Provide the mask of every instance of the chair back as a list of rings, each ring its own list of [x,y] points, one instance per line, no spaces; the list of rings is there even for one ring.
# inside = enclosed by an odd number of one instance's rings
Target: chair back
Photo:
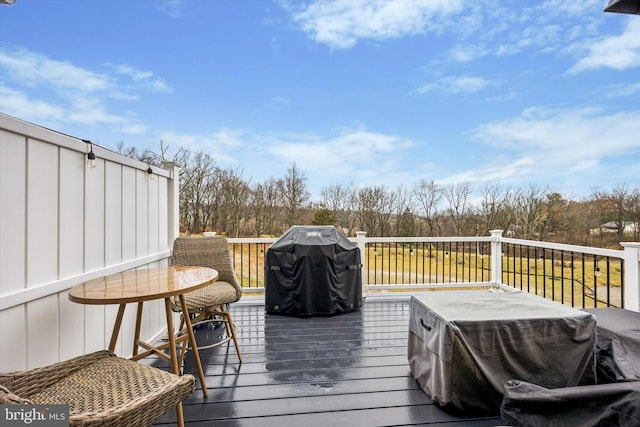
[[[228,242],[225,236],[190,236],[175,238],[171,260],[171,265],[182,266],[198,266],[212,268],[218,271],[218,281],[230,283],[236,290],[237,297],[239,300],[242,294],[242,289],[236,277],[233,263],[231,259]]]

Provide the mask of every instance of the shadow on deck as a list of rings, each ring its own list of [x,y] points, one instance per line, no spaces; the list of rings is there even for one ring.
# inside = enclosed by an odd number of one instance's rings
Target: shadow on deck
[[[204,399],[199,382],[195,393],[183,403],[186,425],[245,426],[381,426],[422,425],[455,426],[494,426],[502,424],[499,417],[459,418],[439,409],[421,389],[411,375],[407,359],[409,300],[377,301],[367,300],[361,311],[326,317],[312,317],[302,318],[265,314],[263,305],[232,305],[232,312],[237,325],[243,361],[240,366],[232,344],[200,352],[205,371],[209,397]],[[216,330],[201,328],[196,331],[200,344],[216,338]],[[175,414],[171,410],[156,425],[175,423]],[[187,356],[184,370],[197,376],[191,357]]]

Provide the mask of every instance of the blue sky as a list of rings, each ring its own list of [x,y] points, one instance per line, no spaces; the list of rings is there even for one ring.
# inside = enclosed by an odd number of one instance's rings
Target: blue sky
[[[410,186],[422,179],[442,184],[469,181],[476,191],[488,182],[512,187],[545,186],[575,200],[589,195],[594,187],[609,189],[618,184],[640,184],[640,16],[602,12],[608,0],[436,0],[362,1],[50,0],[16,0],[15,5],[0,5],[0,112],[111,148],[120,144],[158,151],[161,140],[173,151],[179,147],[210,153],[220,167],[241,169],[245,179],[254,183],[285,176],[292,161],[306,177],[308,187],[316,200],[322,188],[335,184]]]

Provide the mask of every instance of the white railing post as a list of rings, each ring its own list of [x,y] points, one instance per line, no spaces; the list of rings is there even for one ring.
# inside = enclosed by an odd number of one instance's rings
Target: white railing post
[[[172,246],[175,238],[179,237],[180,229],[179,193],[180,189],[179,178],[180,165],[174,162],[163,162],[163,168],[171,172],[167,188],[167,215],[168,227],[167,234],[168,242],[170,249]]]
[[[640,242],[624,242],[619,244],[623,245],[624,270],[624,309],[640,312]]]
[[[362,281],[362,293],[364,296],[364,290],[366,283],[366,275],[365,273],[367,269],[366,258],[365,253],[366,245],[366,232],[362,231],[356,231],[356,244],[360,250],[361,258],[361,262],[363,266],[361,271]]]
[[[492,239],[491,246],[491,276],[490,280],[494,287],[498,288],[501,284],[502,272],[502,243],[501,241],[503,230],[490,230],[491,235]]]

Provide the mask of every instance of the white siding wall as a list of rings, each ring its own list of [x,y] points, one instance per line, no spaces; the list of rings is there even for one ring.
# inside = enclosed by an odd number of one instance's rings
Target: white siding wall
[[[68,289],[86,280],[124,270],[167,264],[170,247],[176,234],[174,201],[167,198],[178,190],[173,178],[176,170],[154,169],[154,179],[148,180],[147,165],[94,146],[98,165],[93,169],[86,168],[86,154],[89,148],[83,141],[18,120],[0,113],[0,371],[22,370],[41,366],[107,347],[118,306],[91,306],[72,303],[68,299]],[[142,333],[144,339],[153,340],[163,332],[166,326],[162,301],[145,304]],[[125,313],[125,319],[116,352],[124,356],[131,355],[136,306],[130,305]]]

